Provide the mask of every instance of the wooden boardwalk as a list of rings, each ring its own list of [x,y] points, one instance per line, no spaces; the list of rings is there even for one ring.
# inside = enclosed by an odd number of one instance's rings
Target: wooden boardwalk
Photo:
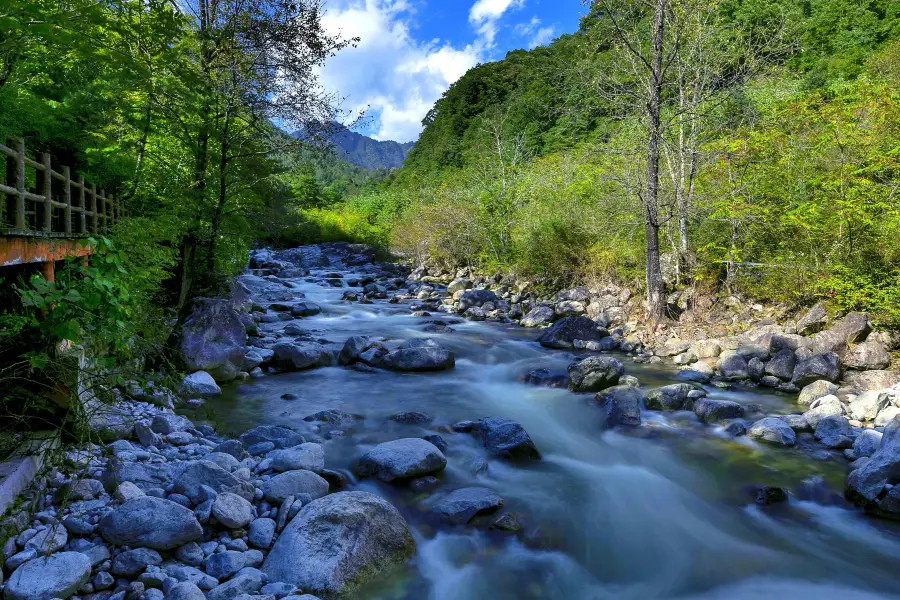
[[[85,239],[97,235],[105,235],[123,216],[122,204],[112,195],[86,182],[82,176],[73,179],[69,166],[60,166],[55,170],[49,153],[40,154],[40,161],[27,157],[24,139],[10,139],[7,145],[0,144],[0,154],[5,155],[5,176],[0,182],[0,197],[3,201],[0,211],[0,268],[33,263],[38,263],[45,277],[54,280],[54,262],[73,256],[87,256],[92,251]]]

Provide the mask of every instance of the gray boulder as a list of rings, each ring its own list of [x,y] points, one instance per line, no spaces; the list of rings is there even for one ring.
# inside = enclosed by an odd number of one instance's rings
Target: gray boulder
[[[384,367],[392,370],[413,372],[440,371],[455,367],[455,355],[433,340],[428,338],[419,338],[404,343],[397,349],[384,356],[381,363]]]
[[[706,383],[711,380],[715,373],[714,369],[702,359],[689,365],[682,367],[677,376],[678,379],[683,381],[701,383]]]
[[[850,448],[853,444],[852,431],[846,418],[840,415],[833,415],[820,419],[815,427],[815,437],[824,445],[830,448]]]
[[[844,407],[838,398],[834,394],[817,399],[811,406],[810,410],[804,413],[804,417],[812,428],[815,429],[820,421],[827,417],[842,415],[844,414]]]
[[[813,355],[803,360],[799,361],[794,370],[792,381],[797,387],[803,387],[818,380],[826,380],[831,382],[835,382],[839,380],[841,375],[841,362],[839,356],[831,351],[825,353]]]
[[[332,353],[322,345],[316,342],[282,342],[273,346],[274,356],[274,364],[280,369],[288,371],[294,371],[331,365]]]
[[[575,340],[590,341],[598,342],[608,335],[607,329],[598,326],[596,322],[584,316],[564,317],[557,321],[542,334],[538,340],[541,345],[549,348],[560,349],[569,349],[574,347]]]
[[[638,388],[627,385],[617,385],[598,393],[594,400],[606,410],[605,420],[607,427],[639,427],[641,423],[641,403],[644,396]]]
[[[277,450],[270,454],[272,469],[279,472],[301,469],[317,472],[321,472],[325,467],[325,454],[321,445],[314,443],[304,443],[292,448]]]
[[[451,523],[461,525],[466,524],[479,513],[497,510],[503,505],[503,499],[488,488],[480,487],[468,487],[455,490],[434,500],[429,499],[425,504],[431,512],[439,516],[444,520]]]
[[[343,596],[352,592],[379,574],[407,561],[415,553],[415,544],[405,520],[393,506],[377,496],[364,492],[339,492],[314,501],[303,507],[278,538],[262,567],[262,571],[273,581],[291,583],[304,591],[327,597]]]
[[[365,454],[358,462],[354,470],[360,477],[373,477],[386,482],[431,474],[443,470],[447,464],[447,460],[443,453],[433,444],[421,438],[405,438],[380,444]]]
[[[246,595],[250,595],[256,592],[262,587],[265,577],[263,573],[256,569],[252,568],[243,568],[238,574],[228,581],[216,586],[207,593],[207,600],[245,600]]]
[[[194,397],[210,397],[219,395],[223,392],[212,376],[208,373],[204,371],[198,371],[185,377],[182,381],[182,388],[187,395]]]
[[[327,481],[317,474],[310,471],[297,470],[283,473],[275,476],[265,482],[262,489],[265,499],[274,504],[281,504],[287,497],[308,494],[311,498],[316,499],[326,495],[330,489]]]
[[[474,438],[480,441],[491,454],[511,461],[539,460],[541,455],[526,431],[519,423],[503,417],[496,416],[481,419],[474,424],[471,431]]]
[[[230,492],[238,495],[247,500],[253,500],[255,493],[253,485],[246,481],[240,479],[214,462],[204,460],[185,462],[181,467],[181,471],[175,478],[173,482],[173,491],[189,498],[195,505],[203,501],[201,487],[207,486],[217,492]]]
[[[776,352],[772,359],[767,362],[765,368],[765,373],[786,381],[791,380],[796,366],[796,355],[792,349],[783,349]]]
[[[47,557],[41,556],[24,563],[13,572],[5,587],[4,598],[11,600],[51,600],[61,598],[68,598],[76,593],[89,579],[92,567],[89,557],[79,552],[62,552]]]
[[[880,412],[890,404],[888,395],[881,392],[872,390],[860,393],[850,402],[848,407],[850,417],[859,421],[874,421],[878,414]]]
[[[448,285],[447,290],[451,296],[457,292],[463,291],[471,289],[474,285],[472,281],[468,279],[462,278],[455,279]]]
[[[766,417],[752,424],[748,432],[749,437],[773,444],[785,446],[792,446],[796,444],[796,435],[792,428],[780,418],[774,417]]]
[[[497,303],[499,299],[493,291],[482,289],[463,291],[459,298],[460,308],[464,311],[469,308],[479,307],[486,303]]]
[[[220,299],[201,299],[196,305],[193,312],[182,327],[181,351],[187,366],[191,371],[206,371],[218,382],[226,382],[235,379],[241,371],[247,344],[247,333],[238,313],[229,301]]]
[[[884,431],[879,448],[863,466],[851,472],[848,476],[846,494],[849,499],[858,505],[866,506],[878,499],[886,485],[894,485],[900,482],[900,419],[896,418],[887,425]]]
[[[749,375],[747,360],[745,357],[735,352],[727,352],[722,354],[717,362],[717,367],[723,377],[730,380],[738,380],[747,379]]]
[[[338,364],[343,365],[348,365],[358,360],[361,353],[367,349],[371,339],[367,336],[355,336],[346,340],[338,356]]]
[[[568,368],[569,382],[568,386],[570,391],[577,392],[598,392],[617,384],[620,378],[624,373],[624,367],[618,359],[606,356],[591,356],[571,364]]]
[[[135,548],[137,549],[128,550],[119,554],[113,559],[110,571],[113,575],[132,577],[142,573],[149,565],[159,565],[162,561],[162,557],[157,551],[147,548]]]
[[[185,581],[187,582],[178,582],[170,588],[166,596],[166,600],[206,600],[206,596],[201,589],[191,582]]]
[[[688,394],[697,388],[689,384],[685,383],[678,383],[665,386],[652,390],[645,395],[644,401],[648,409],[655,410],[671,411],[689,408],[688,403]]]
[[[842,352],[852,345],[865,341],[872,328],[868,315],[856,312],[850,312],[828,329],[817,334],[813,339],[812,350],[817,353]]]
[[[539,327],[552,323],[556,317],[555,311],[551,307],[542,305],[534,308],[525,315],[520,321],[521,326],[530,328]]]
[[[127,501],[101,519],[98,530],[106,541],[118,545],[151,548],[157,550],[170,550],[201,537],[203,533],[203,529],[190,509],[169,500],[148,496],[141,496]]]
[[[264,442],[271,442],[277,448],[288,448],[298,446],[302,444],[306,441],[302,435],[290,429],[284,427],[265,425],[252,428],[240,436],[240,441],[246,448]]]
[[[800,393],[797,401],[799,405],[809,406],[816,400],[824,396],[835,394],[838,389],[837,385],[829,381],[823,379],[815,381],[804,386]]]
[[[743,417],[745,411],[744,407],[736,402],[723,400],[715,400],[706,398],[702,398],[694,401],[694,412],[702,422],[710,424],[719,423],[726,420],[734,419]]]
[[[855,459],[866,457],[870,457],[876,453],[880,447],[884,433],[871,429],[865,429],[856,437],[853,443],[852,451]]]
[[[821,331],[827,323],[828,319],[828,314],[824,302],[819,302],[810,309],[797,323],[797,333],[801,335],[809,335]]]
[[[254,514],[253,505],[247,500],[235,494],[228,492],[224,492],[218,494],[212,504],[211,513],[216,520],[227,528],[234,529],[246,527],[252,521]]]
[[[890,366],[890,356],[888,352],[880,342],[874,341],[867,341],[851,347],[843,352],[841,356],[844,366],[849,369],[861,371],[876,370],[884,369]]]

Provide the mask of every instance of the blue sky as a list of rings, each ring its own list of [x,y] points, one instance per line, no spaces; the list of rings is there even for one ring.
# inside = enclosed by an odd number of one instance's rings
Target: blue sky
[[[415,140],[421,131],[421,120],[444,91],[470,68],[479,63],[502,59],[508,50],[539,47],[563,33],[574,32],[585,9],[579,0],[326,0],[324,22],[330,32],[362,39],[357,48],[346,49],[327,62],[321,73],[323,86],[343,97],[343,108],[350,113],[366,109],[368,118],[358,131],[382,140],[391,139],[403,142]]]

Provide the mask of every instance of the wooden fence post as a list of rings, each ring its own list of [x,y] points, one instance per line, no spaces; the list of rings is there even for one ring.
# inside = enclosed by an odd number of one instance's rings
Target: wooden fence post
[[[98,229],[98,221],[97,198],[96,184],[91,184],[91,193],[90,191],[91,199],[92,225],[92,229],[91,233],[97,233]]]
[[[16,229],[21,231],[25,229],[25,147],[24,138],[18,138],[16,146],[17,150],[16,163],[16,187],[17,191],[16,206],[16,213],[15,217]]]
[[[49,153],[42,153],[43,174],[41,195],[44,197],[43,230],[46,234],[52,232],[52,218],[53,210],[51,188],[52,177],[51,158]]]
[[[70,173],[70,168],[67,166],[62,166],[62,174],[64,178],[64,201],[65,205],[64,214],[64,229],[66,234],[72,234],[72,199]]]
[[[79,189],[80,222],[79,233],[85,234],[88,232],[86,218],[86,213],[87,209],[86,202],[85,184],[83,176],[79,175],[78,183]]]

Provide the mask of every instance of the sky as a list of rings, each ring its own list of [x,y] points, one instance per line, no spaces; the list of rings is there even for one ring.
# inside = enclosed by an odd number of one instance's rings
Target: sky
[[[362,38],[357,48],[347,48],[328,60],[320,74],[324,87],[342,97],[342,108],[349,113],[366,110],[366,119],[355,130],[379,140],[412,141],[418,138],[424,116],[446,89],[475,64],[502,59],[509,50],[534,48],[545,44],[562,34],[574,32],[585,9],[580,0],[326,0],[323,22],[329,33]]]

